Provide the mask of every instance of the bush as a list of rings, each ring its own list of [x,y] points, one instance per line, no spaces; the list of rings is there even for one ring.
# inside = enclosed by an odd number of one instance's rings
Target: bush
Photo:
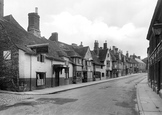
[[[0,77],[0,89],[3,90],[17,91],[19,91],[17,86],[16,86],[12,77]]]

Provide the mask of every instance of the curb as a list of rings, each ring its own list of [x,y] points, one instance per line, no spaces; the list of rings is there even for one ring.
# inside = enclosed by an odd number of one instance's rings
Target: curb
[[[80,88],[89,86],[98,84],[107,82],[115,80],[122,79],[135,76],[139,74],[131,74],[133,75],[129,75],[116,78],[109,79],[97,81],[85,83],[81,83],[83,84],[77,86],[77,85],[73,87],[74,86],[63,89],[59,89],[54,91],[44,93],[34,92],[33,91],[29,92],[19,92],[5,91],[0,90],[0,93],[17,94],[18,95],[41,95],[54,94],[70,90]],[[72,85],[74,85],[73,83]]]
[[[142,105],[140,99],[139,93],[138,84],[140,84],[143,80],[147,79],[145,78],[141,80],[136,86],[136,90],[137,102],[137,110],[139,114],[140,115],[145,115],[144,111],[143,110]]]

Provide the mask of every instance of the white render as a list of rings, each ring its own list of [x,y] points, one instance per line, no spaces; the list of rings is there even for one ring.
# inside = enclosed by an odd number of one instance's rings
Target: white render
[[[37,56],[29,55],[24,52],[25,51],[19,50],[19,77],[22,78],[36,78],[36,72],[45,72],[46,74],[46,78],[56,77],[55,76],[53,73],[53,66],[54,64],[58,64],[65,65],[65,62],[56,61],[50,60],[45,58],[45,62],[38,62],[37,60]],[[73,67],[71,63],[68,64],[69,70],[69,77],[72,77],[73,75]],[[66,78],[65,77],[65,71],[63,68],[62,73],[62,75],[60,72],[60,77]]]

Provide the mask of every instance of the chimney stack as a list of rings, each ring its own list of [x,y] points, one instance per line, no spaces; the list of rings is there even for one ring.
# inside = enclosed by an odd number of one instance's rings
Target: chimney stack
[[[83,47],[83,42],[80,42],[82,43],[78,46]]]
[[[41,36],[39,26],[39,22],[40,16],[38,14],[38,9],[36,6],[35,11],[36,12],[30,13],[28,15],[28,32],[29,32],[40,38]]]
[[[35,13],[39,14],[38,13],[38,7],[35,8]]]
[[[99,55],[99,44],[97,40],[95,40],[94,47],[94,52],[95,52],[98,57]]]
[[[4,15],[4,0],[0,0],[0,19],[2,19]]]
[[[129,57],[129,54],[127,50],[126,55],[126,57]]]
[[[105,41],[103,48],[103,49],[107,49],[107,41]]]
[[[58,39],[58,34],[59,33],[56,32],[52,33],[52,34],[49,39],[49,40],[54,41],[56,41],[57,43]]]

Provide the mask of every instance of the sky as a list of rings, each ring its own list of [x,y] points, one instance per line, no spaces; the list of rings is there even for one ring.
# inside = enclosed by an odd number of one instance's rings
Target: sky
[[[28,13],[35,12],[35,7],[38,7],[38,13],[40,16],[40,27],[41,35],[48,39],[53,32],[58,32],[58,37],[59,41],[69,44],[76,43],[74,44],[80,45],[82,41],[83,46],[89,46],[92,51],[93,49],[95,40],[98,40],[99,44],[99,47],[103,47],[103,43],[107,41],[108,48],[112,48],[113,45],[120,49],[125,56],[127,50],[130,55],[134,54],[144,59],[147,55],[147,49],[150,43],[146,39],[147,34],[148,30],[154,11],[155,7],[157,3],[157,0],[4,0],[4,15],[8,15],[12,14],[12,15],[18,22],[23,28],[27,30],[28,24]]]

